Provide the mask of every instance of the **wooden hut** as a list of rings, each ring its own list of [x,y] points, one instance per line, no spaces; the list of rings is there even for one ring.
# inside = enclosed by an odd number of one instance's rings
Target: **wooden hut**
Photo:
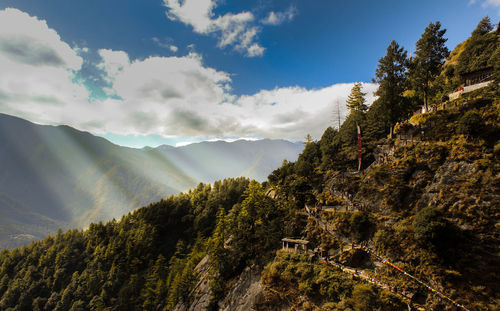
[[[282,248],[283,250],[290,251],[295,253],[299,252],[300,253],[306,253],[308,249],[307,246],[309,243],[309,241],[300,239],[287,238],[283,238],[282,241],[283,246]]]
[[[465,82],[465,86],[469,86],[473,85],[492,80],[493,78],[494,68],[492,67],[489,67],[478,70],[477,70],[470,72],[465,73],[461,75],[463,79]]]

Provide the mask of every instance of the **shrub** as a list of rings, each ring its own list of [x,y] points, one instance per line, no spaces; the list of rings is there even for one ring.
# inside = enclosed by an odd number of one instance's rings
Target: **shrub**
[[[366,284],[359,284],[354,287],[352,294],[352,300],[353,306],[355,311],[369,311],[377,309],[377,300],[378,295],[376,289],[370,285]]]
[[[416,239],[426,243],[428,242],[432,244],[437,245],[446,232],[447,227],[447,223],[440,212],[435,208],[431,207],[424,208],[416,214],[413,224],[414,228],[414,234]]]
[[[479,134],[481,130],[482,126],[482,119],[480,115],[475,111],[468,111],[463,115],[459,118],[457,125],[457,134],[463,134],[469,136],[475,136]]]
[[[370,213],[357,211],[352,214],[349,220],[351,227],[353,237],[359,241],[366,240],[372,235],[375,226],[374,221]]]

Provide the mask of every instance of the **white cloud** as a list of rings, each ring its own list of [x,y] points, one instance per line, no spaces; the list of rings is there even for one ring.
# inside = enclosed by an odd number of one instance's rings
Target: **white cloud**
[[[500,0],[483,0],[482,3],[482,7],[484,8],[491,7],[495,7],[500,8]],[[480,0],[470,0],[469,4],[474,4],[478,2]],[[498,14],[500,14],[500,10],[499,9]]]
[[[0,112],[22,116],[36,122],[50,123],[63,121],[66,116],[64,113],[87,102],[88,93],[84,86],[73,83],[74,72],[80,68],[83,60],[69,45],[62,41],[59,35],[52,29],[48,27],[46,22],[16,9],[8,8],[0,11]]]
[[[173,41],[171,39],[167,38],[167,40],[163,41],[156,37],[153,37],[152,39],[154,43],[160,47],[167,49],[174,53],[175,53],[178,51],[178,47],[174,45],[169,43],[169,41]]]
[[[124,100],[107,100],[102,106],[120,106],[113,114],[113,120],[101,119],[97,123],[105,124],[105,132],[145,135],[157,134],[169,137],[250,137],[300,139],[308,132],[318,139],[326,127],[333,124],[332,115],[336,99],[344,102],[354,83],[338,84],[315,90],[310,90],[299,87],[278,88],[271,90],[263,90],[253,95],[235,96],[228,93],[231,81],[229,74],[204,66],[201,57],[197,54],[193,53],[184,57],[151,57],[147,59],[134,61],[119,72],[114,81],[114,92]],[[372,102],[376,85],[366,83],[363,90],[368,93],[368,103]],[[341,109],[347,114],[345,105],[341,104]],[[109,113],[101,113],[104,118],[108,117]]]
[[[270,11],[266,18],[262,19],[261,22],[266,25],[279,25],[285,22],[293,20],[297,13],[297,9],[293,6],[290,6],[286,11],[280,12],[278,12]]]
[[[172,20],[178,20],[186,24],[193,26],[194,30],[199,33],[209,33],[211,28],[213,27],[212,12],[213,9],[216,5],[215,1],[209,0],[187,0],[183,1],[175,0],[164,0],[164,4],[168,9],[166,13],[168,18]]]
[[[255,43],[248,47],[248,56],[250,57],[263,55],[265,49],[259,45]]]
[[[107,82],[112,83],[115,79],[118,74],[130,63],[128,55],[122,51],[116,51],[105,49],[100,49],[98,52],[102,59],[102,62],[97,66],[108,74],[104,77]]]
[[[263,90],[255,94],[238,98],[236,111],[240,109],[242,127],[252,127],[255,134],[260,137],[275,138],[301,139],[308,133],[318,139],[328,126],[334,125],[332,114],[334,110],[334,105],[337,99],[342,103],[341,107],[344,116],[348,114],[344,102],[354,83],[346,83],[344,84],[337,84],[320,89],[309,90],[299,87],[277,88],[273,90]],[[365,83],[362,90],[368,93],[367,98],[369,104],[374,100],[373,92],[378,88],[376,84]]]
[[[16,9],[8,8],[0,12],[0,50],[4,56],[15,62],[41,67],[46,66],[65,68],[76,70],[80,68],[82,64],[82,59],[76,55],[75,51],[62,41],[58,34],[47,26],[46,22],[38,19]]]
[[[244,52],[249,57],[261,56],[265,49],[256,42],[256,38],[260,28],[251,25],[255,18],[251,12],[241,12],[236,14],[228,13],[216,17],[212,10],[217,6],[217,0],[163,0],[164,5],[167,9],[166,15],[169,19],[182,22],[193,27],[194,31],[200,34],[218,34],[218,47],[223,48],[229,46],[233,46],[237,51]]]
[[[176,53],[178,51],[178,47],[174,45],[170,45],[169,48],[171,51],[171,52]]]
[[[195,52],[179,57],[150,57],[138,60],[130,59],[126,52],[103,49],[97,51],[103,61],[97,66],[106,73],[105,79],[111,85],[107,93],[117,95],[107,99],[89,103],[87,89],[72,80],[74,71],[80,68],[83,60],[43,21],[16,10],[9,9],[0,12],[0,69],[0,112],[18,116],[36,122],[48,124],[66,124],[79,129],[101,134],[110,133],[122,135],[144,135],[155,134],[167,137],[191,137],[190,142],[195,138],[228,138],[245,137],[301,139],[308,133],[318,139],[326,127],[332,124],[332,113],[336,99],[344,101],[352,87],[352,83],[334,85],[319,89],[307,89],[299,87],[289,87],[264,90],[252,95],[236,96],[231,93],[231,74],[205,66],[201,56]],[[36,49],[29,50],[20,57],[13,54],[16,48],[25,47],[24,41],[37,42]],[[364,91],[370,94],[377,89],[375,84],[364,84]],[[249,53],[260,53],[258,45],[249,43]],[[6,38],[18,44],[5,47]],[[251,33],[242,45],[252,42]],[[10,23],[1,25],[8,17]],[[369,102],[374,98],[370,95]]]

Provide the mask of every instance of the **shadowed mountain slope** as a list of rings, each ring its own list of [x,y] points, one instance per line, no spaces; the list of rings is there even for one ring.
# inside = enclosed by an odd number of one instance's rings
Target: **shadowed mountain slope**
[[[60,228],[85,227],[91,222],[117,218],[138,207],[146,205],[169,195],[185,191],[201,182],[210,182],[228,177],[245,176],[263,181],[275,166],[279,166],[284,158],[294,161],[303,146],[288,142],[275,140],[200,143],[178,148],[163,146],[156,148],[133,149],[112,144],[105,139],[65,126],[47,126],[34,124],[16,117],[0,114],[0,214],[0,247],[18,246],[27,241],[41,237]]]

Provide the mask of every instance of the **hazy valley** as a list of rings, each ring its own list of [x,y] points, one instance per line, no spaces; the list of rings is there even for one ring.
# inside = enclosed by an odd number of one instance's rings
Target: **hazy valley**
[[[92,222],[105,221],[120,217],[136,208],[192,188],[201,182],[208,183],[230,177],[243,176],[263,182],[269,173],[285,159],[294,161],[304,146],[280,140],[240,141],[230,143],[222,142],[203,142],[177,148],[165,145],[153,148],[134,149],[115,145],[104,139],[66,126],[49,126],[37,125],[15,117],[0,114],[0,140],[2,144],[0,151],[0,199],[2,203],[0,222],[0,248],[18,246],[33,239],[40,239],[60,228],[85,227]]]

